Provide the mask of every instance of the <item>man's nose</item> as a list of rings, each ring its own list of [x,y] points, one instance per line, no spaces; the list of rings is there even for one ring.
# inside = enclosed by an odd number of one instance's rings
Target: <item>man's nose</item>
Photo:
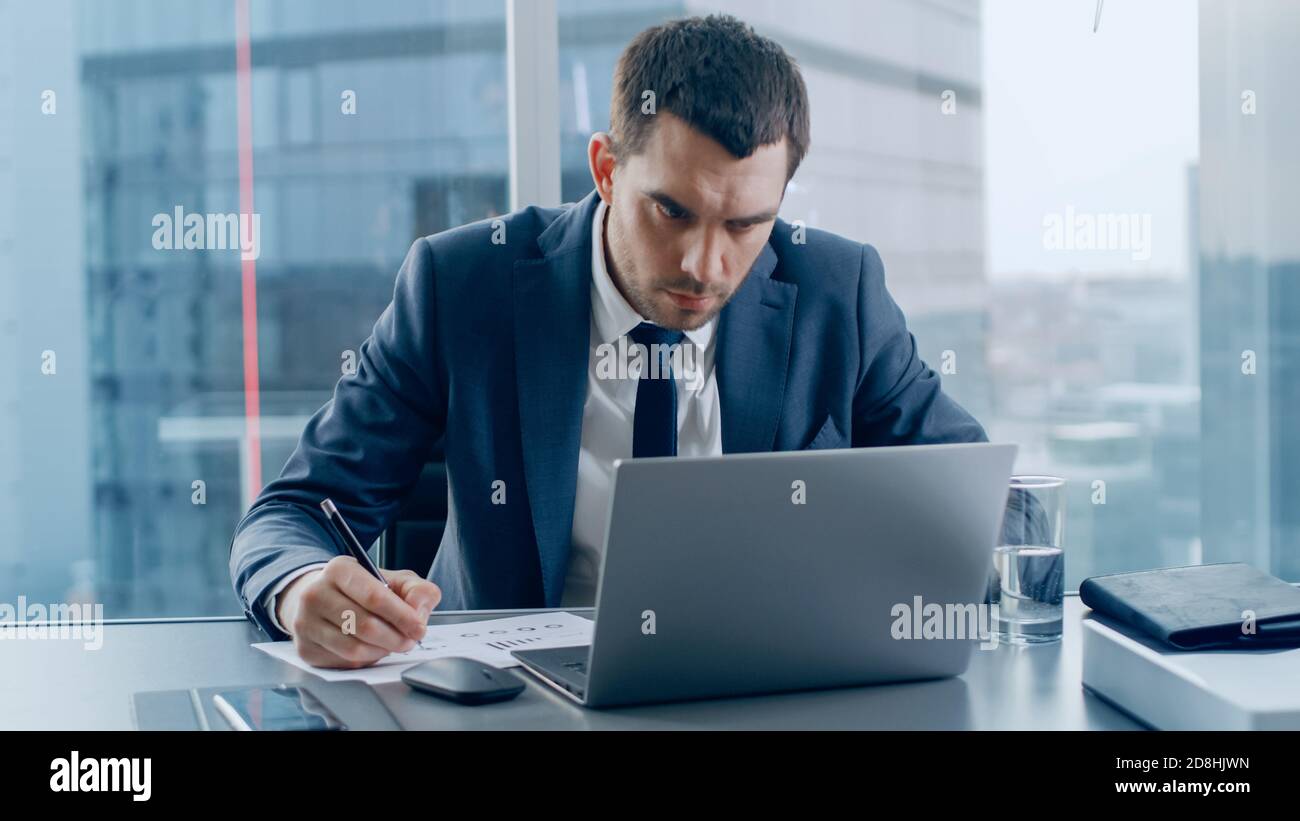
[[[724,260],[724,245],[721,238],[715,232],[704,230],[692,240],[682,260],[682,270],[711,291],[724,282],[727,275]]]

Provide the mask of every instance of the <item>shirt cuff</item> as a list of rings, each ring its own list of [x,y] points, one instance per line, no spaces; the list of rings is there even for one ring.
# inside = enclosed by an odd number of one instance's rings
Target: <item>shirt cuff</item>
[[[271,622],[275,627],[285,634],[290,634],[279,622],[276,610],[277,603],[276,598],[288,585],[301,576],[309,572],[325,567],[326,563],[318,562],[295,569],[284,576],[263,595],[262,603],[265,611],[268,615]]]

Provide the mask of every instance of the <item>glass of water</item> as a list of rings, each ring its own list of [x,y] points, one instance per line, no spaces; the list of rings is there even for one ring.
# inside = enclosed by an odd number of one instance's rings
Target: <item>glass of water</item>
[[[1014,644],[1035,644],[1059,641],[1062,634],[1064,580],[1064,561],[1065,479],[1050,476],[1027,475],[1012,477],[1002,529],[994,554],[995,583],[992,592],[993,629],[999,640]]]

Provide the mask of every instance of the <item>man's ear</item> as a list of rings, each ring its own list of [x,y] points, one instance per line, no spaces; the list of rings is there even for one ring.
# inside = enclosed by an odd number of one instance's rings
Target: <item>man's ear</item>
[[[606,132],[598,132],[592,135],[588,148],[589,165],[595,187],[602,199],[608,204],[612,204],[613,194],[613,176],[616,165],[616,159],[614,154],[612,138]]]

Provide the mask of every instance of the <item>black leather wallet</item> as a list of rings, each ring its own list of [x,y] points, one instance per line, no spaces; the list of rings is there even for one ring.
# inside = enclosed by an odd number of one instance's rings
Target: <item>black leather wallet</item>
[[[1271,649],[1300,646],[1300,589],[1243,563],[1223,563],[1169,568],[1092,577],[1084,580],[1079,589],[1081,601],[1096,612],[1158,639],[1175,648],[1187,650],[1216,649]]]

